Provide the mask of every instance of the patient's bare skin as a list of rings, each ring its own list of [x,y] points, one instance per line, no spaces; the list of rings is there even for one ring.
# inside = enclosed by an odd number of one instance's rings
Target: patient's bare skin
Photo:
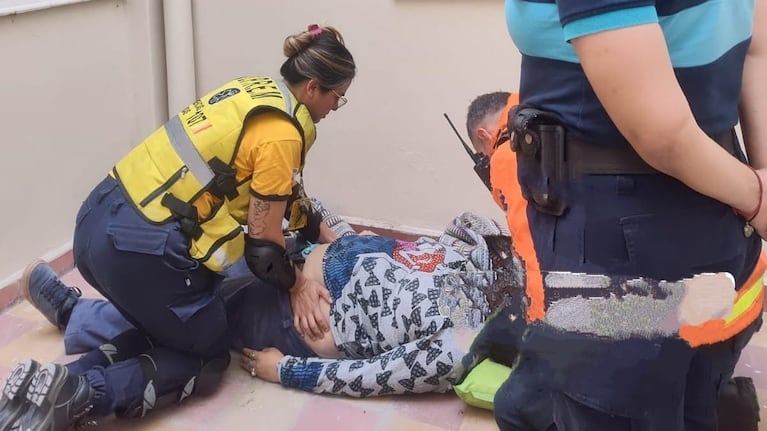
[[[316,281],[324,286],[325,286],[323,272],[323,258],[326,251],[330,244],[320,244],[319,246],[315,247],[309,255],[305,259],[302,270],[303,275],[307,278]]]
[[[326,287],[323,275],[323,258],[326,250],[330,244],[322,244],[315,248],[306,258],[302,271],[305,277],[315,281]],[[304,338],[307,345],[322,358],[338,359],[342,356],[336,347],[334,338],[331,332],[325,332],[321,338],[313,340],[308,337]],[[330,306],[326,301],[321,301],[320,306],[325,314],[329,316]]]
[[[250,372],[253,377],[258,377],[271,382],[280,382],[277,373],[277,364],[283,358],[283,353],[274,348],[267,348],[263,350],[254,350],[245,347],[241,353],[240,364],[242,368]],[[326,288],[323,273],[323,257],[329,244],[320,244],[307,256],[301,271],[305,278],[319,283],[322,287]],[[315,339],[308,337],[303,338],[309,348],[316,353],[318,357],[328,359],[340,359],[341,355],[335,344],[335,341],[331,332],[324,332],[321,338]],[[320,308],[325,315],[330,315],[330,305],[325,301],[320,301]]]

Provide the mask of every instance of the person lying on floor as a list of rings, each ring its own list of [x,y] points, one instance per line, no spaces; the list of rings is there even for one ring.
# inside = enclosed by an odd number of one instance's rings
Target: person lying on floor
[[[289,298],[285,291],[269,287],[245,270],[231,276],[224,282],[221,293],[227,299],[232,348],[242,351],[241,364],[252,376],[307,391],[362,397],[395,394],[449,391],[460,373],[460,360],[465,351],[456,339],[453,321],[443,313],[445,296],[443,291],[447,284],[455,284],[456,275],[477,280],[492,269],[491,255],[486,238],[504,238],[510,248],[505,228],[489,219],[468,213],[456,218],[439,241],[423,237],[411,243],[381,236],[344,236],[329,244],[317,246],[307,255],[303,270],[304,275],[325,285],[333,298],[332,304],[324,304],[331,321],[331,332],[321,339],[302,338],[294,328]],[[69,288],[60,283],[56,287],[58,296],[69,298],[55,305],[33,301],[49,320],[65,331],[65,349],[68,354],[89,351],[100,345],[108,345],[112,336],[131,327],[107,301],[65,296]],[[479,304],[484,296],[481,292],[471,300]],[[494,305],[484,305],[479,307],[487,311]],[[47,296],[39,294],[30,296],[39,299]]]

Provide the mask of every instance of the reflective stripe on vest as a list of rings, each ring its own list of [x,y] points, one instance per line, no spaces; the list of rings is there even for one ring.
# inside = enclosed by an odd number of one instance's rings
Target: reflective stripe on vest
[[[160,203],[162,196],[167,193],[186,203],[193,203],[215,180],[216,171],[207,162],[217,158],[233,168],[244,122],[253,116],[268,112],[282,113],[293,123],[303,138],[301,158],[303,164],[305,149],[311,146],[316,135],[313,121],[307,108],[298,102],[283,83],[268,78],[250,77],[229,82],[190,105],[153,133],[116,164],[114,173],[131,200],[147,220],[154,223],[165,223],[173,217],[170,211]],[[247,213],[248,201],[247,186],[244,182],[239,197],[226,202],[227,208],[240,222],[244,222]],[[209,214],[200,213],[200,218],[205,219]],[[238,173],[238,180],[243,181],[242,173]]]
[[[214,175],[208,164],[202,157],[192,142],[185,130],[177,114],[167,122],[164,127],[169,140],[173,148],[189,170],[201,184],[205,185],[212,181]]]
[[[732,313],[724,318],[725,325],[730,325],[746,312],[758,299],[761,294],[762,296],[763,288],[763,280],[761,279],[749,287],[742,289],[745,292],[736,299]]]
[[[167,135],[172,146],[179,156],[184,162],[189,170],[201,184],[205,185],[210,183],[215,175],[192,142],[189,136],[184,129],[183,125],[178,115],[176,115],[167,122],[164,126]],[[294,117],[292,101],[290,94],[282,81],[277,80],[276,83],[286,104],[286,112],[292,117]]]
[[[763,278],[767,264],[767,257],[762,253],[756,266],[743,288],[734,293],[733,277],[726,273],[698,275],[692,278],[673,282],[655,281],[649,279],[612,277],[604,275],[563,272],[547,272],[544,281],[548,304],[543,321],[549,325],[564,330],[591,334],[612,339],[667,337],[679,336],[693,347],[724,341],[737,334],[759,317],[763,310],[764,293]],[[681,323],[706,318],[711,319],[698,324]],[[715,319],[709,316],[722,315],[723,311],[728,315]]]
[[[764,311],[764,285],[763,280],[767,266],[767,254],[762,252],[755,268],[743,287],[739,290],[731,313],[722,319],[714,319],[697,326],[682,326],[679,331],[679,335],[694,347],[706,344],[711,344],[729,339],[743,330],[758,318]]]
[[[299,102],[282,82],[265,77],[243,77],[227,83],[209,93],[187,107],[154,132],[115,165],[113,174],[139,213],[150,223],[167,223],[175,217],[172,211],[162,202],[167,193],[187,205],[191,205],[216,182],[216,165],[210,166],[208,160],[218,160],[233,170],[245,122],[254,116],[269,112],[283,114],[296,128],[302,138],[301,164],[302,168],[306,149],[310,147],[316,136],[315,126],[307,107]],[[214,271],[221,271],[243,255],[244,240],[241,225],[246,222],[249,200],[247,170],[234,174],[239,182],[237,195],[233,196],[223,193],[226,198],[197,215],[202,233],[191,238],[189,246],[190,256]]]
[[[292,99],[288,90],[284,84],[281,80],[276,80],[275,82],[281,93],[285,102],[285,110],[291,117],[295,117],[293,110]]]

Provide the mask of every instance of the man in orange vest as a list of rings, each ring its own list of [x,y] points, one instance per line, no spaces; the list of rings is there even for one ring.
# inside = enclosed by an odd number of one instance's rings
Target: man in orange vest
[[[507,122],[509,111],[519,103],[519,97],[518,93],[500,92],[494,92],[481,95],[474,99],[469,106],[467,117],[467,130],[471,143],[477,152],[491,158],[490,171],[493,198],[497,205],[506,213],[506,217],[514,243],[515,249],[520,252],[519,247],[526,246],[527,242],[522,238],[527,238],[531,241],[525,215],[527,203],[523,196],[517,179],[516,156],[509,145],[502,145],[508,141]]]
[[[515,379],[506,381],[499,389],[494,400],[494,412],[496,421],[501,430],[526,431],[555,430],[553,419],[553,410],[548,383],[534,360],[518,355],[519,344],[526,326],[523,309],[519,301],[522,295],[516,295],[516,303],[499,310],[488,318],[463,361],[467,370],[487,358],[509,367],[514,367]],[[466,128],[470,141],[476,152],[490,158],[490,175],[491,193],[495,202],[505,213],[515,251],[519,253],[520,249],[532,249],[532,238],[527,227],[525,214],[527,202],[523,197],[517,180],[516,157],[509,145],[502,145],[508,141],[507,124],[508,113],[519,103],[519,94],[499,91],[480,95],[470,103],[467,114]],[[510,315],[519,316],[513,320],[504,317]]]
[[[467,370],[487,357],[497,362],[514,368],[514,379],[509,379],[499,388],[494,400],[494,411],[497,423],[502,430],[525,431],[554,431],[553,409],[548,379],[541,365],[534,359],[517,353],[527,324],[521,304],[500,310],[488,319],[464,360]],[[518,93],[494,92],[481,95],[471,102],[467,115],[467,132],[475,151],[490,158],[490,182],[493,199],[505,213],[515,252],[522,256],[536,256],[526,214],[528,202],[523,196],[517,177],[516,153],[511,150],[508,122],[509,112],[519,104]],[[752,430],[759,419],[759,410],[753,383],[750,378],[737,377],[724,384],[718,406],[720,429]],[[535,283],[543,287],[543,281],[537,259],[525,259],[527,283]],[[758,265],[754,273],[759,272],[763,265]],[[519,316],[511,320],[507,316]]]

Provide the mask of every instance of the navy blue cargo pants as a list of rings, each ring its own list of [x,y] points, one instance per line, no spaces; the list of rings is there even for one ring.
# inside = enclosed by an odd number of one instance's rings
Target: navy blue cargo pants
[[[561,217],[548,215],[528,206],[528,217],[541,269],[619,275],[638,275],[667,280],[677,280],[697,273],[726,271],[734,275],[737,286],[741,286],[755,267],[762,246],[758,236],[746,237],[743,231],[745,221],[725,205],[695,192],[673,178],[660,174],[643,175],[591,175],[566,183],[563,188],[568,209]],[[540,380],[523,373],[518,374],[534,381],[545,380],[551,383],[554,420],[559,430],[668,431],[716,430],[716,403],[720,386],[730,378],[742,349],[762,323],[760,318],[739,335],[719,343],[694,349],[680,339],[658,338],[600,339],[588,334],[561,331],[539,323],[531,324],[520,343],[521,353],[530,358],[530,372],[540,373]],[[504,400],[517,401],[514,397],[503,397],[503,387],[494,401],[497,418],[513,406],[504,405]],[[527,196],[538,180],[525,178],[525,160],[520,159],[520,182]]]
[[[128,344],[133,351],[123,361],[112,363],[97,359],[99,353],[87,354],[70,368],[83,372],[98,392],[96,413],[107,414],[127,408],[141,401],[147,380],[152,379],[158,396],[181,388],[201,371],[201,366],[214,360],[228,362],[227,316],[224,301],[215,289],[222,277],[189,257],[187,240],[176,221],[158,225],[147,222],[132,205],[114,179],[108,176],[88,196],[77,215],[73,249],[76,266],[85,280],[109,300],[138,331]],[[151,349],[141,353],[142,345]]]

